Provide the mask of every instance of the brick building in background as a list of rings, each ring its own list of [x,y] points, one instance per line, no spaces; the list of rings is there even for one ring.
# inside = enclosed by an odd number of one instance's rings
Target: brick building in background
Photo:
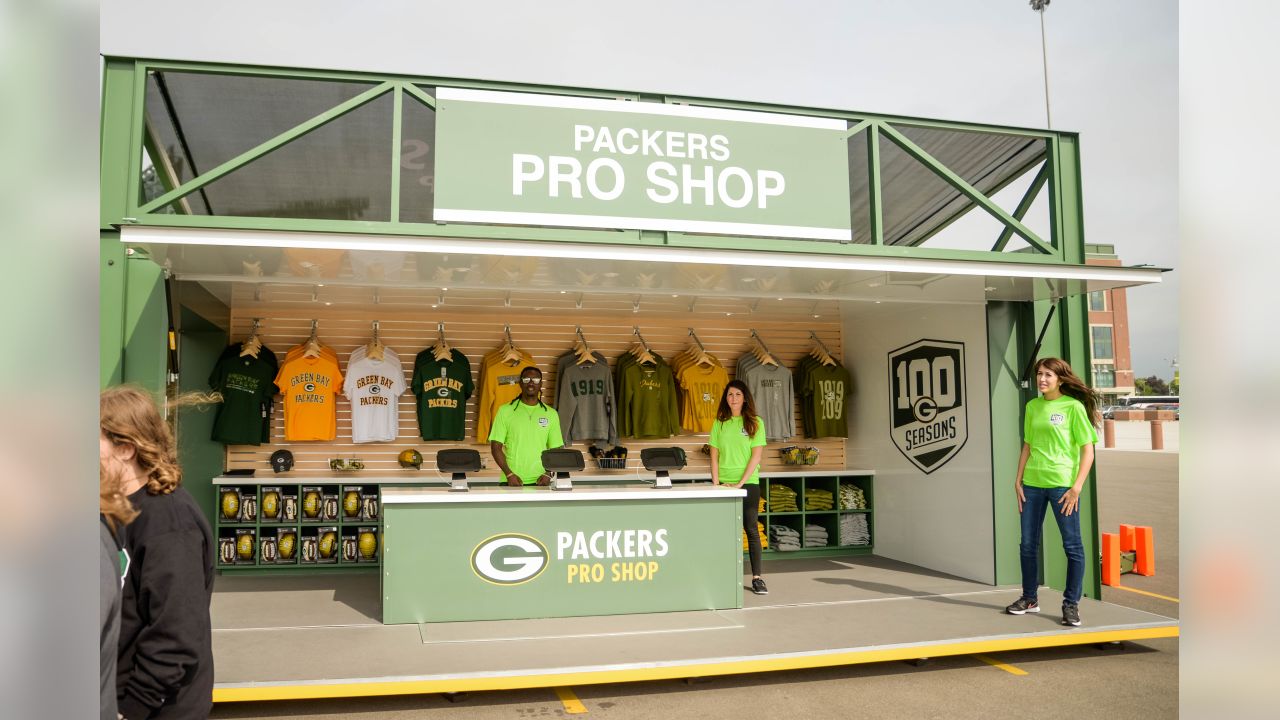
[[[1126,289],[1116,289],[1089,293],[1089,327],[1090,325],[1093,387],[1103,396],[1103,404],[1112,404],[1117,397],[1133,395],[1135,391],[1134,375],[1130,347]],[[1113,245],[1086,244],[1086,265],[1122,266],[1122,262],[1115,254]]]

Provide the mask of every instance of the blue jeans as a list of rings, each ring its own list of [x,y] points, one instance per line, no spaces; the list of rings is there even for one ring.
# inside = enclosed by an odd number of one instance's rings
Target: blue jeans
[[[1078,507],[1070,516],[1064,516],[1058,503],[1069,487],[1043,488],[1023,485],[1025,500],[1021,514],[1021,532],[1020,555],[1023,586],[1023,597],[1033,600],[1037,598],[1039,571],[1038,555],[1042,539],[1042,527],[1047,505],[1052,508],[1063,542],[1063,546],[1067,559],[1066,587],[1064,593],[1064,603],[1078,604],[1082,594],[1085,557],[1080,524],[1080,512]]]

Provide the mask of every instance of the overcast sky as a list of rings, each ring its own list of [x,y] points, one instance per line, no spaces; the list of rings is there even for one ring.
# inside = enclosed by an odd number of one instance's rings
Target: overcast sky
[[[227,1],[210,13],[207,5],[159,0],[102,0],[101,30],[103,54],[444,76],[691,95],[1045,128],[1046,124],[1039,18],[1025,0],[918,0],[911,2],[824,0],[784,3],[773,0],[653,0],[643,3],[602,3],[594,0],[531,2],[407,2],[353,3],[342,0]],[[1087,242],[1114,244],[1125,263],[1173,267],[1177,256],[1177,4],[1169,0],[1055,0],[1045,12],[1052,127],[1081,133]],[[1177,272],[1159,286],[1129,291],[1133,360],[1137,374],[1170,377],[1178,341]]]

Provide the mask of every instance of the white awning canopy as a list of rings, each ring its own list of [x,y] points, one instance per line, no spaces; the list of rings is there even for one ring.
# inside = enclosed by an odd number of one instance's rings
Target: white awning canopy
[[[973,259],[943,259],[648,246],[351,234],[124,226],[120,232],[123,243],[144,248],[179,279],[208,283],[261,283],[312,286],[322,283],[338,286],[466,290],[511,290],[598,295],[787,299],[943,303],[1052,300],[1088,292],[1159,283],[1163,268],[1054,264]],[[355,250],[386,254],[386,261],[401,253],[413,253],[398,279],[358,277],[345,267],[337,278],[290,274],[288,263],[278,261],[280,248]],[[245,274],[245,261],[259,262],[267,257],[262,275]],[[518,263],[522,270],[514,272],[503,264]]]

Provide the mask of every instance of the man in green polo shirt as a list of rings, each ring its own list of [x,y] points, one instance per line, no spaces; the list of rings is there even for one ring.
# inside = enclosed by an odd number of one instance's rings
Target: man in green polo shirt
[[[493,421],[489,437],[491,452],[508,485],[519,487],[525,485],[550,485],[550,479],[541,462],[541,455],[544,450],[562,447],[563,442],[558,412],[541,402],[542,374],[537,367],[528,367],[520,374],[521,394],[514,400],[500,407]]]

